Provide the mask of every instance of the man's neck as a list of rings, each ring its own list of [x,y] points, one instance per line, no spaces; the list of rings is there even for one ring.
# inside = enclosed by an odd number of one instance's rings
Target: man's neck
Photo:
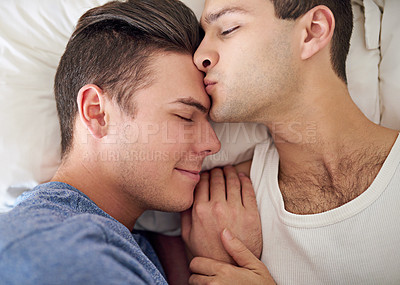
[[[90,198],[98,207],[132,231],[137,219],[143,212],[143,211],[129,204],[130,198],[128,197],[124,197],[123,194],[107,177],[107,173],[97,168],[95,169],[90,166],[94,164],[86,164],[83,160],[75,158],[73,153],[68,156],[68,159],[64,161],[51,181],[63,182],[72,186],[79,190]]]
[[[279,120],[283,123],[267,123],[280,157],[279,174],[279,183],[285,202],[286,209],[292,212],[300,214],[310,214],[327,211],[344,204],[358,196],[366,190],[375,178],[387,156],[397,136],[397,132],[375,125],[366,118],[351,100],[349,94],[330,94],[316,103],[304,106],[292,119]]]

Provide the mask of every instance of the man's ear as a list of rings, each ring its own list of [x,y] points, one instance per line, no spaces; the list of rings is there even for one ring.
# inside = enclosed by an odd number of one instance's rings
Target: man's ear
[[[321,50],[325,48],[330,43],[333,36],[334,31],[335,27],[335,20],[334,16],[332,12],[328,7],[321,5],[315,7],[306,13],[302,18],[300,22],[304,31],[301,44],[301,59],[305,60],[310,58]]]
[[[89,84],[84,86],[80,89],[77,97],[77,101],[79,114],[81,121],[95,138],[100,138],[104,137],[107,133],[107,128],[105,108],[105,96],[102,90],[98,86],[91,84]]]

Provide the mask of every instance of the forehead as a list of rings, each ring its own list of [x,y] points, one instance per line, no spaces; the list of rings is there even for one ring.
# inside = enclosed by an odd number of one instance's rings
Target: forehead
[[[153,77],[152,83],[146,88],[142,90],[139,90],[135,97],[139,113],[141,108],[151,102],[152,109],[156,109],[179,99],[189,99],[193,101],[196,101],[208,109],[210,106],[209,96],[205,92],[203,81],[204,78],[202,73],[197,69],[190,54],[184,54],[169,53],[158,55],[153,59],[151,66]]]
[[[265,4],[271,0],[206,0],[204,9],[202,14],[201,21],[202,25],[205,26],[211,24],[219,19],[220,17],[231,14],[252,14],[256,12],[259,8],[265,8]]]

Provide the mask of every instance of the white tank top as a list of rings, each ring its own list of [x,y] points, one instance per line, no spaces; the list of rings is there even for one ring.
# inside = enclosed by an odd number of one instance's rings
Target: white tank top
[[[294,285],[307,284],[400,284],[400,135],[375,180],[365,192],[355,199],[338,208],[320,214],[306,215],[296,215],[285,210],[283,200],[278,183],[278,177],[279,155],[273,142],[260,143],[255,149],[251,171],[251,178],[255,190],[262,223],[263,239],[263,250],[261,259],[266,265],[277,283]]]

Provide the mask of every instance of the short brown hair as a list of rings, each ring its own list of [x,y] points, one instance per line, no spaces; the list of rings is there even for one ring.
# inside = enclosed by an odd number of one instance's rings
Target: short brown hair
[[[200,42],[199,25],[196,17],[190,9],[178,0],[130,0],[125,2],[114,1],[87,11],[79,20],[77,26],[68,43],[57,70],[54,87],[62,139],[62,158],[68,153],[72,145],[74,123],[78,112],[77,97],[80,88],[87,84],[95,84],[118,103],[123,111],[133,113],[128,104],[134,92],[150,84],[152,80],[151,60],[157,53],[168,52],[184,53],[193,55]]]
[[[350,0],[270,0],[274,5],[275,13],[278,18],[295,20],[305,14],[313,8],[319,5],[324,5],[331,10],[335,18],[336,25],[332,41],[331,52],[331,61],[335,72],[343,81],[347,83],[346,70],[346,61],[350,46],[350,40],[353,28],[353,14]]]

